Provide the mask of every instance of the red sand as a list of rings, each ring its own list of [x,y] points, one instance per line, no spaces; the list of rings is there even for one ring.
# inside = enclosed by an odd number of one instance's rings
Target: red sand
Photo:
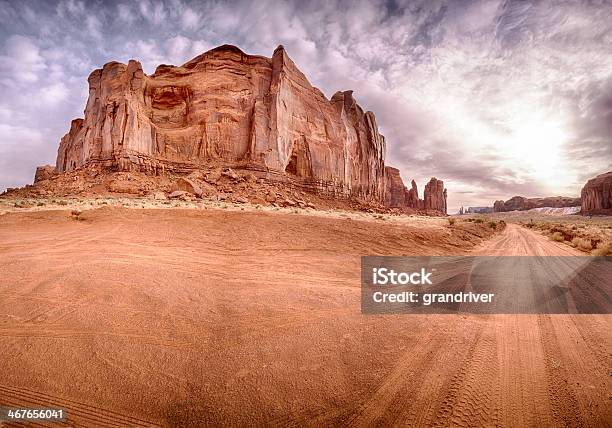
[[[480,240],[476,224],[465,230],[449,228],[442,219],[418,219],[404,223],[263,212],[104,209],[83,213],[84,221],[71,220],[68,210],[0,215],[0,405],[67,407],[70,421],[77,426],[200,425],[505,426],[608,426],[612,420],[610,370],[612,317],[604,315],[513,316],[417,315],[368,316],[360,314],[359,256],[373,254],[464,254]],[[573,250],[526,229],[511,225],[502,233],[474,248],[475,254],[570,254]]]

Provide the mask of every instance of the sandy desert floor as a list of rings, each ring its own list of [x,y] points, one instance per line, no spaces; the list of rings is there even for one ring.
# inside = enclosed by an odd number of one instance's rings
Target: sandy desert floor
[[[371,254],[408,255],[482,254],[491,255],[569,255],[582,253],[513,224],[486,242],[467,232],[454,233],[445,219],[411,217],[401,220],[246,210],[127,209],[106,207],[84,212],[79,222],[65,210],[6,213],[0,216],[0,405],[65,407],[69,413],[68,423],[75,426],[195,426],[218,425],[326,426],[337,425],[364,426],[611,426],[612,418],[612,315],[399,315],[369,316],[360,314],[360,256]]]

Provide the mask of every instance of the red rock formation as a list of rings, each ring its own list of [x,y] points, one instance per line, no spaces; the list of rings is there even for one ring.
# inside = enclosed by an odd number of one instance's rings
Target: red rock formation
[[[385,205],[392,208],[411,208],[419,210],[435,211],[445,214],[447,213],[447,192],[443,185],[442,181],[435,178],[431,178],[430,182],[426,184],[424,194],[424,199],[419,199],[417,185],[413,179],[411,183],[411,189],[406,188],[401,178],[399,170],[395,168],[387,166],[385,167],[386,187],[386,196]]]
[[[85,166],[94,166],[123,171],[141,171],[157,174],[167,171],[183,173],[213,163],[256,171],[268,178],[291,181],[298,185],[332,194],[356,196],[365,200],[382,202],[385,196],[384,177],[385,140],[378,131],[374,114],[362,110],[353,98],[351,91],[337,92],[329,101],[318,89],[313,87],[290,59],[281,45],[270,58],[245,54],[237,47],[224,45],[207,52],[180,66],[160,65],[152,76],[145,75],[138,61],[131,60],[127,65],[116,62],[109,63],[89,76],[89,95],[84,118],[74,120],[68,133],[61,139],[56,166],[58,172],[70,171]]]
[[[424,208],[427,210],[432,210],[441,212],[447,214],[447,192],[442,181],[432,177],[429,182],[425,185],[424,196]]]
[[[408,207],[419,209],[424,209],[424,201],[418,197],[418,190],[416,182],[413,179],[411,182],[411,189],[408,190],[406,198],[406,203]]]
[[[47,180],[52,177],[55,172],[55,167],[54,167],[50,165],[43,165],[45,166],[41,166],[37,167],[35,174],[34,183],[41,182],[39,181]]]
[[[581,195],[582,206],[581,211],[582,214],[612,214],[612,171],[599,175],[592,179],[588,180],[584,187],[582,188]]]
[[[386,166],[385,171],[386,190],[385,199],[385,206],[393,208],[399,208],[408,206],[406,202],[407,190],[400,175],[400,172],[397,168]]]
[[[504,212],[520,210],[525,210],[548,207],[555,208],[571,207],[580,206],[581,202],[580,198],[562,197],[563,196],[540,198],[527,198],[520,196],[515,196],[506,201],[501,200],[495,201],[493,208],[493,212]]]

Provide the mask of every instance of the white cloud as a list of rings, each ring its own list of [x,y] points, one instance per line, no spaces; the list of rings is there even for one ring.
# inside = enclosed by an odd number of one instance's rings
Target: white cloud
[[[64,17],[68,15],[77,15],[85,13],[85,5],[83,1],[69,0],[61,0],[57,5],[57,12],[60,17]]]
[[[196,28],[201,22],[201,15],[190,8],[186,8],[182,15],[182,23],[185,28],[190,29]]]
[[[40,95],[37,101],[42,104],[46,106],[54,106],[67,100],[69,92],[65,84],[61,82],[55,83],[40,89]]]
[[[102,39],[102,24],[96,16],[90,15],[85,19],[87,30],[92,37],[96,39]]]
[[[128,24],[132,24],[135,21],[134,12],[129,5],[123,4],[118,4],[117,9],[118,16],[119,20],[123,22]]]
[[[33,83],[38,81],[41,74],[47,67],[38,47],[30,38],[18,35],[15,35],[8,38],[5,43],[5,48],[3,53],[0,57],[0,78],[5,84],[20,83]]]
[[[139,0],[138,2],[139,10],[142,16],[149,21],[154,24],[158,25],[162,23],[167,17],[167,13],[164,4],[161,2],[152,2],[148,0]]]

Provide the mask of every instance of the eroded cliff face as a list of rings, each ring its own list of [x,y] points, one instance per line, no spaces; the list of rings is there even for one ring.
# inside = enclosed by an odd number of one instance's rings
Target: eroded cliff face
[[[607,173],[599,175],[594,178],[589,180],[582,189],[581,194],[582,205],[581,212],[583,214],[612,214],[612,171]]]
[[[271,58],[246,54],[234,46],[225,45],[207,52],[180,66],[160,65],[152,76],[146,75],[137,61],[131,60],[127,65],[112,61],[89,76],[89,97],[83,119],[74,119],[69,132],[61,139],[56,166],[57,173],[91,165],[121,171],[136,171],[158,174],[166,172],[185,173],[204,165],[219,164],[255,171],[271,179],[285,180],[329,194],[353,196],[383,203],[385,195],[384,173],[385,139],[378,131],[374,114],[361,109],[349,91],[337,93],[329,100],[317,89],[312,86],[288,56],[282,46],[278,47]]]
[[[433,176],[425,186],[423,199],[419,199],[418,194],[418,190],[416,182],[412,180],[410,189],[406,188],[400,175],[400,171],[396,168],[387,166],[385,169],[386,192],[385,201],[387,206],[393,208],[409,208],[417,210],[435,211],[443,214],[447,214],[447,191],[444,187],[443,181],[437,179]]]

